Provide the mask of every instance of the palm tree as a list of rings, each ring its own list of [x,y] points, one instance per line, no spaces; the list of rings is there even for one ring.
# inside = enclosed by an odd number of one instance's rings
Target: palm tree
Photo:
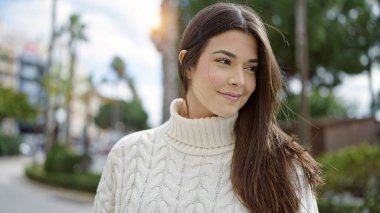
[[[158,29],[153,29],[151,34],[151,38],[159,52],[162,54],[163,76],[163,113],[162,122],[164,122],[170,117],[169,108],[170,104],[173,99],[178,97],[179,90],[177,82],[178,71],[177,64],[177,50],[179,25],[178,21],[179,17],[178,0],[163,0],[161,4],[161,25]]]
[[[53,117],[54,112],[49,94],[46,97],[45,122],[45,130],[44,134],[45,138],[45,154],[49,151],[51,146],[54,141],[53,140],[53,136],[54,124],[53,119],[54,121],[54,115]],[[53,52],[54,48],[55,40],[57,36],[56,27],[56,16],[57,4],[57,0],[52,0],[51,17],[51,35],[49,43],[48,56],[46,71],[49,74],[51,71],[53,63]]]
[[[89,151],[90,139],[88,135],[88,132],[89,126],[92,122],[93,118],[91,114],[90,109],[91,100],[95,95],[95,90],[92,78],[92,76],[87,77],[83,83],[85,83],[88,85],[88,89],[80,96],[80,100],[81,100],[85,107],[85,123],[83,129],[83,147],[84,155],[88,156],[89,155]]]
[[[296,30],[295,34],[296,38],[296,53],[295,51],[296,59],[296,66],[301,75],[302,81],[301,104],[301,111],[300,128],[301,142],[306,146],[310,145],[311,141],[310,142],[311,137],[310,136],[311,132],[310,123],[310,110],[308,96],[308,90],[307,90],[309,75],[309,60],[308,45],[307,22],[307,13],[306,0],[296,0],[295,3],[295,24]]]
[[[111,66],[117,75],[119,80],[125,81],[130,89],[133,96],[133,102],[136,102],[141,103],[140,98],[135,87],[134,81],[133,80],[128,74],[126,71],[126,65],[124,61],[118,56],[114,56],[111,63]],[[121,102],[119,101],[113,101],[113,107],[114,109],[112,113],[112,122],[114,126],[114,128],[118,128],[118,124],[120,124],[121,110]]]
[[[85,31],[86,25],[81,22],[79,14],[72,14],[69,19],[69,23],[61,29],[61,33],[67,33],[69,37],[68,46],[70,62],[69,67],[69,75],[67,83],[66,99],[65,106],[67,115],[66,116],[65,140],[66,144],[69,144],[70,140],[70,136],[71,114],[71,105],[73,94],[73,80],[75,71],[75,67],[77,58],[77,44],[82,41],[88,41],[86,34],[85,36]]]
[[[124,61],[118,56],[114,56],[113,60],[112,61],[111,66],[116,73],[119,79],[124,80],[127,84],[131,90],[133,97],[133,101],[139,101],[140,103],[140,98],[135,87],[134,81],[133,80],[128,74],[126,71],[126,66]]]

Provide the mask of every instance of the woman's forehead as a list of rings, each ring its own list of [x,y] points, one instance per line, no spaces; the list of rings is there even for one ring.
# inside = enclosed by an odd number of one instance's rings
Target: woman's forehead
[[[205,49],[205,53],[209,55],[217,53],[223,53],[224,50],[237,56],[241,56],[242,55],[251,57],[257,57],[257,43],[255,38],[250,34],[237,30],[230,30],[210,38]]]

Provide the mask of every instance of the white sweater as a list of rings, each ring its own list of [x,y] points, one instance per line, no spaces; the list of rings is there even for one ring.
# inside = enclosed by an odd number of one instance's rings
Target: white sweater
[[[127,212],[136,213],[144,212],[167,213],[176,212],[180,213],[191,212],[198,213],[249,212],[238,199],[233,190],[230,178],[230,169],[232,153],[234,147],[233,128],[237,114],[229,118],[216,117],[197,119],[188,119],[180,116],[178,112],[181,107],[183,100],[177,99],[172,102],[170,109],[171,116],[168,122],[156,128],[131,134],[121,139],[112,149],[109,155],[98,187],[94,205],[94,212],[111,213],[123,213]],[[301,212],[318,212],[315,199],[305,179],[302,170],[298,171],[301,182]]]

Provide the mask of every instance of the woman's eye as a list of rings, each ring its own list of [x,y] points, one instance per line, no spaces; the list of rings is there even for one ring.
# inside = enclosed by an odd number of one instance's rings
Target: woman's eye
[[[251,66],[253,67],[249,67],[245,68],[248,69],[250,71],[255,73],[257,70],[257,66]]]
[[[223,58],[219,59],[216,59],[216,62],[223,64],[230,65],[231,63],[232,62],[228,59]]]

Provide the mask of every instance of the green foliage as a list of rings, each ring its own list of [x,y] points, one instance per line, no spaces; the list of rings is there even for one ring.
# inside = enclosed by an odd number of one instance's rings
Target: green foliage
[[[307,1],[308,17],[309,50],[310,68],[310,78],[320,78],[315,84],[326,86],[334,86],[340,83],[339,72],[342,71],[351,74],[356,74],[368,70],[369,66],[375,59],[375,55],[370,53],[372,47],[380,45],[380,38],[377,33],[380,32],[380,16],[376,16],[373,12],[373,7],[379,7],[379,5],[370,1],[344,0],[331,0],[329,1]],[[247,1],[237,0],[231,0],[227,2],[243,3],[250,6],[257,11],[267,25],[267,29],[273,49],[276,54],[279,64],[288,75],[292,75],[296,73],[295,66],[295,27],[294,15],[295,1],[289,0],[274,3],[266,0],[251,0]],[[217,0],[180,0],[180,4],[182,24],[181,29],[183,29],[186,23],[200,10],[208,5],[218,2]],[[333,78],[327,81],[319,76],[317,76],[317,70],[322,67],[331,73]],[[363,63],[363,59],[367,59],[368,63]]]
[[[320,213],[356,213],[360,212],[361,207],[353,204],[337,204],[333,203],[326,199],[319,199],[318,202],[318,208]]]
[[[66,33],[69,35],[69,46],[70,48],[74,48],[75,44],[79,41],[88,41],[87,35],[85,34],[85,30],[87,26],[84,24],[82,22],[80,14],[76,13],[74,13],[70,15],[69,20],[59,31],[57,34],[60,36]]]
[[[112,127],[112,122],[113,124],[112,117],[112,108],[113,108],[112,104],[108,103],[101,105],[98,112],[94,119],[96,126],[98,126],[100,128],[104,129]]]
[[[123,123],[128,130],[135,130],[135,131],[144,129],[148,128],[147,122],[148,116],[142,106],[141,102],[137,101],[128,102],[122,101],[117,101],[119,102],[107,103],[101,106],[98,113],[95,118],[95,123],[98,127],[103,128],[112,128],[116,121]],[[115,116],[114,112],[120,110],[120,114]]]
[[[117,56],[114,56],[111,63],[111,66],[115,73],[117,74],[118,80],[122,80],[126,82],[130,89],[132,93],[133,97],[133,101],[140,101],[140,98],[138,94],[137,93],[134,81],[132,77],[130,77],[130,76],[126,69],[126,64],[121,57]]]
[[[71,189],[86,191],[95,193],[100,179],[100,175],[88,173],[72,174],[57,173],[51,172],[47,172],[40,166],[28,166],[25,170],[25,174],[30,178],[37,181],[48,184],[52,185],[59,186],[66,188]]]
[[[112,61],[111,66],[113,69],[117,74],[119,78],[124,78],[126,65],[125,64],[123,60],[118,56],[114,56],[113,60]]]
[[[63,65],[61,64],[56,64],[49,72],[45,72],[42,77],[42,81],[41,82],[43,87],[51,99],[56,98],[62,94],[67,86],[65,84],[67,80],[65,80],[61,77],[62,75]],[[56,105],[55,102],[54,105]]]
[[[33,108],[29,103],[25,94],[18,92],[15,91],[11,89],[0,86],[0,121],[5,118],[12,118],[25,121],[34,119],[36,114],[36,109]]]
[[[14,136],[5,134],[1,132],[0,133],[0,156],[11,155],[15,155],[20,154],[20,152],[19,147],[22,141],[20,137],[18,136]]]
[[[366,209],[370,212],[380,212],[380,147],[373,145],[362,145],[355,147],[349,147],[341,150],[335,153],[322,155],[318,160],[321,164],[326,184],[320,188],[321,194],[327,196],[333,194],[348,193],[356,197],[364,198],[364,204],[359,207],[363,210]]]
[[[137,101],[133,101],[131,102],[123,102],[121,106],[122,112],[121,116],[122,120],[122,121],[125,125],[127,129],[140,130],[148,128],[147,122],[148,116],[144,109],[143,108],[141,102]]]
[[[76,154],[74,151],[65,145],[59,143],[55,143],[47,154],[46,160],[44,165],[44,169],[48,172],[63,173],[68,174],[72,174],[84,171],[87,167],[91,160],[89,156],[81,155]]]
[[[367,145],[360,145],[362,146],[349,147],[332,154],[326,154],[319,158],[319,162],[322,164],[323,173],[327,182],[322,189],[322,191],[330,190],[336,192],[349,192],[357,196],[364,196],[371,179],[380,180],[380,147]]]
[[[310,114],[312,118],[320,118],[324,117],[335,118],[342,118],[347,117],[348,113],[352,106],[348,106],[344,104],[337,98],[334,95],[331,91],[326,92],[326,94],[322,94],[319,90],[314,90],[311,95],[309,100],[310,104]],[[298,119],[297,115],[300,114],[300,105],[301,99],[300,95],[294,95],[290,94],[282,103],[281,109],[278,116],[278,120],[294,120]]]

